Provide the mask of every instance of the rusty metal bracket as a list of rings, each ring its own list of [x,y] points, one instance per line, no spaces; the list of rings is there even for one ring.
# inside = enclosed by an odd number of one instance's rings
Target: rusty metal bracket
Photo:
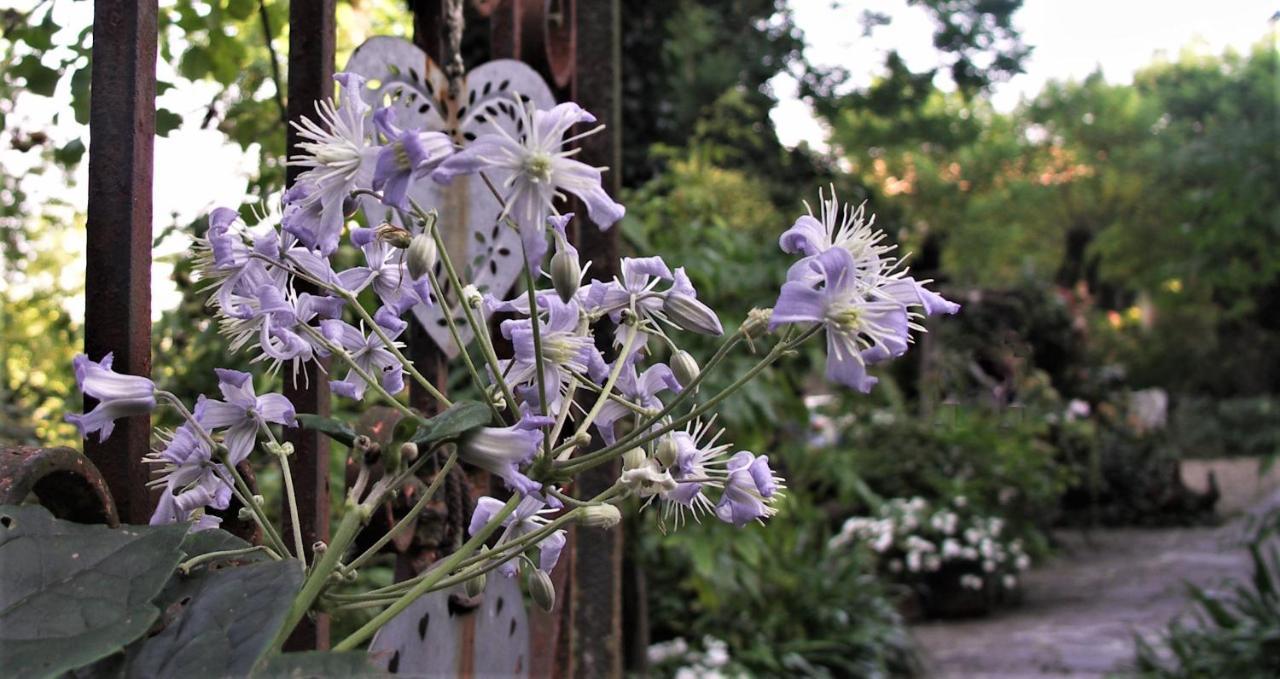
[[[115,504],[104,478],[88,457],[71,448],[40,448],[24,446],[0,449],[0,504],[22,504],[34,495],[37,502],[58,518],[83,523],[98,523],[117,528],[119,521]]]

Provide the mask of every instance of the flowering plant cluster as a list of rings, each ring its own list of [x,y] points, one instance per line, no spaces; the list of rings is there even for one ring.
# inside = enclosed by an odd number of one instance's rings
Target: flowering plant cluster
[[[1019,574],[1030,567],[1030,558],[1025,551],[1021,540],[1008,536],[1004,519],[975,513],[964,496],[956,496],[949,505],[934,506],[922,497],[890,499],[881,506],[876,517],[852,517],[846,520],[840,532],[831,541],[831,548],[842,548],[854,543],[864,544],[880,557],[882,569],[895,579],[910,584],[919,583],[932,574],[949,571],[964,589],[981,590],[992,586],[1005,590],[1017,589]]]
[[[526,576],[535,601],[551,606],[550,572],[562,551],[568,521],[606,527],[617,524],[623,499],[636,496],[668,527],[709,516],[738,527],[773,516],[784,487],[767,454],[735,448],[715,425],[715,406],[806,340],[825,337],[829,379],[865,393],[877,383],[866,367],[903,355],[925,316],[959,309],[911,277],[865,214],[824,196],[818,213],[802,216],[780,236],[781,249],[797,256],[772,308],[757,308],[732,332],[700,298],[685,270],[658,257],[623,258],[612,280],[589,280],[568,232],[574,216],[557,210],[569,196],[579,199],[592,223],[606,230],[626,213],[601,187],[602,170],[574,159],[572,129],[596,120],[573,102],[538,111],[519,103],[520,134],[497,127],[462,144],[444,133],[402,127],[391,109],[366,104],[359,75],[343,73],[339,98],[317,104],[318,117],[299,126],[304,152],[289,162],[307,169],[282,198],[282,210],[248,224],[230,209],[213,210],[198,248],[211,308],[232,349],[246,353],[268,373],[297,381],[304,365],[316,364],[338,397],[395,408],[411,426],[381,457],[385,471],[379,479],[364,472],[347,492],[345,513],[331,540],[308,561],[299,533],[274,528],[235,467],[259,449],[280,463],[293,527],[298,524],[288,466],[292,446],[279,442],[278,427],[307,426],[323,430],[361,453],[375,445],[343,424],[301,413],[280,393],[258,394],[251,374],[219,369],[220,398],[201,397],[190,407],[141,377],[113,373],[110,357],[75,359],[79,387],[98,404],[89,414],[68,416],[87,435],[110,436],[114,420],[168,406],[182,414],[184,425],[159,435],[160,447],[151,455],[163,493],[153,523],[192,522],[197,529],[219,525],[211,509],[226,509],[234,496],[261,527],[270,557],[299,560],[306,577],[278,638],[282,639],[313,608],[378,607],[382,612],[334,648],[353,649],[418,597],[450,585],[476,582],[489,571]],[[357,556],[348,553],[370,514],[439,451],[445,466],[394,532],[421,513],[447,471],[460,461],[485,469],[504,481],[510,495],[479,500],[464,544],[436,567],[412,579],[355,596],[331,592],[332,576],[351,576],[388,538]],[[470,284],[446,247],[435,206],[417,204],[410,188],[423,181],[446,185],[466,176],[484,183],[501,205],[500,226],[517,231],[523,252],[523,292],[505,300]],[[461,315],[443,314],[481,402],[451,401],[401,351],[410,309],[456,303]],[[700,393],[699,386],[730,352],[745,348],[761,359],[723,391]],[[595,497],[572,496],[576,474],[621,459],[617,483]],[[683,332],[725,337],[717,352],[702,362],[678,347]],[[442,413],[431,419],[404,404],[401,394],[411,381],[433,397]],[[397,221],[355,227],[358,200],[380,200]],[[360,263],[338,270],[333,256],[345,240],[359,253]],[[505,314],[498,330],[511,349],[501,356],[487,319]]]

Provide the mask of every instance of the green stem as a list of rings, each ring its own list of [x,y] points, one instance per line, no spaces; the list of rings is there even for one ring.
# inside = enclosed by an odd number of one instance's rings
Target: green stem
[[[276,554],[270,547],[263,545],[255,545],[250,547],[204,553],[183,562],[177,568],[180,573],[187,574],[197,565],[223,558],[242,556],[264,550],[273,560],[281,560],[280,555]]]
[[[357,297],[349,292],[342,290],[342,295],[356,311],[359,316],[368,324],[386,347],[421,387],[444,408],[450,407],[452,403],[432,382],[419,372],[413,362],[404,355],[376,321],[369,314],[358,301]]]
[[[265,433],[272,445],[275,453],[279,459],[281,467],[283,481],[286,493],[286,501],[290,515],[295,549],[294,554],[303,564],[304,570],[306,566],[306,559],[301,527],[294,486],[287,454],[263,419],[259,416],[258,421],[260,429]]]
[[[486,540],[517,507],[522,498],[517,494],[512,497],[494,517],[455,552],[445,559],[441,565],[432,571],[433,577],[426,578],[359,629],[333,647],[334,651],[351,650],[368,639],[375,632],[405,609],[440,580],[446,577],[457,565]]]
[[[301,325],[300,327],[310,336],[324,347],[332,354],[342,359],[372,389],[377,393],[390,405],[407,417],[420,422],[425,421],[420,415],[403,404],[393,395],[386,391],[379,381],[372,377],[367,371],[360,367],[344,348],[335,345],[309,325]]]
[[[544,361],[540,323],[536,298],[536,287],[529,265],[524,266],[528,302],[530,311],[529,315],[534,345],[536,382],[538,388],[540,414],[546,417],[548,410],[548,398],[546,390],[544,370]],[[548,455],[552,447],[551,443],[550,432],[544,429],[543,434],[544,441],[543,454]],[[521,250],[524,255],[523,242]]]
[[[627,327],[627,333],[620,351],[608,376],[599,396],[590,410],[575,431],[574,438],[578,438],[586,432],[608,400],[624,367],[627,363],[626,358],[629,354],[639,334],[638,325],[632,324]]]
[[[326,550],[307,577],[300,592],[294,601],[274,642],[274,648],[280,649],[297,624],[303,619],[327,583],[330,575],[336,568],[343,553],[358,534],[366,517],[360,506],[348,503],[346,511]]]
[[[452,338],[476,387],[481,393],[485,392],[484,387],[485,383],[481,376],[463,342],[452,314],[448,312],[444,294],[434,271],[428,271],[426,276],[439,304],[444,306],[445,310],[442,314]],[[491,399],[486,397],[485,400],[498,423],[503,421],[502,415]]]
[[[438,490],[449,473],[457,462],[458,456],[454,451],[448,458],[435,477],[409,512],[362,554],[344,566],[344,570],[351,571],[356,569],[376,554],[399,532],[414,522]]]

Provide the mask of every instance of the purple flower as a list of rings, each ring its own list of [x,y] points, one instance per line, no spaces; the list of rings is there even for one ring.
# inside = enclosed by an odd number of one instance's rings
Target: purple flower
[[[316,103],[318,122],[307,118],[293,124],[304,141],[298,145],[305,153],[290,158],[289,163],[308,168],[284,197],[285,209],[282,223],[285,230],[297,236],[304,244],[327,255],[337,249],[346,214],[345,203],[356,185],[368,186],[371,180],[369,173],[378,151],[369,145],[364,123],[369,108],[360,95],[365,79],[353,73],[338,73],[333,78],[343,86],[341,101],[337,105],[327,100]]]
[[[460,458],[465,462],[481,468],[503,479],[507,486],[522,495],[538,495],[542,485],[520,472],[520,467],[532,460],[543,443],[543,432],[539,429],[554,423],[553,418],[527,415],[514,425],[506,427],[485,427],[473,433],[463,441],[459,451]]]
[[[556,512],[558,508],[546,506],[544,502],[534,497],[524,497],[513,512],[501,522],[504,530],[493,548],[498,549],[504,544],[541,529],[550,522],[545,515]],[[555,567],[566,541],[566,530],[556,530],[536,544],[539,553],[537,568],[549,574]],[[488,496],[478,499],[467,531],[473,536],[485,527],[502,509],[506,503]],[[518,573],[516,555],[498,565],[499,572],[508,577],[513,577]]]
[[[883,283],[889,279],[859,277],[851,254],[843,248],[832,248],[806,261],[815,275],[817,283],[807,278],[791,280],[784,284],[772,315],[770,328],[789,323],[822,323],[827,331],[827,378],[866,393],[879,381],[866,373],[866,365],[905,353],[909,339],[909,322],[906,306],[884,290]]]
[[[377,237],[374,229],[360,228],[352,230],[352,242],[361,248],[367,266],[351,268],[338,274],[342,288],[357,294],[370,284],[381,301],[399,315],[420,303],[431,304],[430,283],[425,275],[414,281],[409,274],[405,262],[405,250],[393,246]]]
[[[99,362],[93,362],[84,354],[79,354],[72,360],[78,387],[83,394],[98,400],[98,404],[87,414],[66,414],[66,420],[75,424],[85,437],[94,432],[99,432],[99,441],[105,441],[113,432],[115,420],[149,413],[156,408],[155,384],[148,378],[117,373],[111,370],[113,354],[109,353]]]
[[[537,272],[547,248],[544,225],[555,200],[566,198],[565,193],[575,195],[585,203],[591,220],[605,230],[625,214],[625,208],[611,199],[602,187],[601,168],[594,168],[571,158],[576,150],[563,151],[563,146],[593,131],[565,140],[564,135],[574,124],[595,122],[595,118],[575,103],[562,103],[549,111],[531,110],[518,103],[523,119],[522,132],[518,138],[510,136],[504,129],[495,125],[495,132],[482,135],[466,147],[443,162],[431,175],[437,182],[448,184],[457,176],[486,171],[493,173],[506,191],[507,211],[519,226],[528,266]]]
[[[218,518],[198,510],[207,507],[221,510],[228,508],[232,492],[230,485],[217,474],[215,464],[211,459],[211,451],[204,437],[198,434],[191,423],[186,423],[174,432],[172,438],[164,449],[147,457],[147,462],[161,466],[163,489],[150,522],[154,525],[192,520],[194,514],[198,514],[195,530],[217,527],[220,522]],[[203,415],[203,405],[206,400],[197,405],[197,415]]]
[[[880,274],[881,264],[892,265],[894,261],[885,257],[895,246],[880,244],[886,234],[874,228],[875,216],[865,218],[865,203],[852,210],[849,205],[841,206],[832,187],[830,199],[826,198],[820,193],[820,219],[813,216],[811,207],[808,215],[800,217],[793,226],[783,233],[779,241],[780,248],[786,253],[798,253],[808,257],[816,256],[833,247],[843,248],[851,254],[856,265],[865,270]]]
[[[768,456],[758,456],[742,450],[729,459],[726,468],[727,473],[721,497],[715,508],[716,516],[722,521],[741,527],[752,521],[772,516],[777,511],[770,504],[780,485],[768,465]]]
[[[641,258],[622,258],[620,266],[622,275],[607,283],[593,283],[584,298],[584,306],[592,315],[607,314],[617,323],[624,309],[633,312],[642,320],[661,322],[699,333],[717,335],[722,334],[722,327],[714,311],[697,299],[697,293],[682,267],[673,272],[660,256]],[[643,350],[649,333],[642,334],[633,351],[638,353]],[[664,281],[672,284],[665,290],[657,290]],[[622,337],[624,330],[619,327],[618,338]]]
[[[389,140],[379,151],[372,179],[372,189],[383,192],[382,201],[386,205],[402,209],[409,209],[406,193],[411,182],[426,176],[443,160],[453,152],[453,144],[449,136],[441,132],[426,132],[410,129],[403,130],[396,126],[394,108],[382,108],[374,113],[374,123],[380,133]]]
[[[540,396],[536,393],[537,381],[537,356],[531,319],[514,319],[505,321],[500,325],[503,336],[512,341],[514,355],[512,359],[502,362],[503,379],[518,389],[522,387],[526,403],[538,404],[545,401],[549,412],[558,411],[573,374],[586,375],[594,379],[602,379],[607,373],[607,369],[586,323],[581,319],[577,302],[564,303],[554,293],[538,298],[539,304],[546,309],[546,316],[540,319],[543,377],[546,393]]]
[[[219,380],[219,388],[225,400],[204,400],[199,422],[210,430],[228,428],[223,437],[223,442],[227,447],[230,464],[237,465],[249,455],[256,441],[258,430],[263,423],[274,423],[292,427],[296,426],[294,406],[284,395],[274,393],[257,396],[249,373],[226,369],[215,369]]]
[[[664,406],[661,402],[656,395],[666,389],[678,394],[681,387],[668,365],[658,364],[651,366],[638,376],[634,362],[628,362],[622,369],[616,384],[616,392],[624,399],[641,408],[652,410],[659,410]],[[594,423],[606,445],[612,445],[616,439],[615,425],[620,420],[634,414],[633,410],[613,400],[608,400],[601,408]]]
[[[321,321],[321,333],[331,342],[343,348],[354,363],[367,373],[378,378],[381,386],[393,395],[404,388],[403,365],[374,332],[366,336],[362,331],[339,319]],[[367,385],[354,368],[349,370],[343,380],[329,382],[334,393],[357,400],[362,400]],[[396,316],[392,310],[382,307],[375,315],[374,320],[392,341],[407,328],[407,323]]]

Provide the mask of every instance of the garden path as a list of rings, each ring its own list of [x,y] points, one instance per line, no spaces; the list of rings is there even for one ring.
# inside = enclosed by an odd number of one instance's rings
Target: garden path
[[[1226,578],[1249,577],[1249,556],[1241,544],[1247,513],[1217,526],[1185,528],[1080,530],[1059,531],[1059,556],[1024,576],[1025,593],[1023,605],[979,619],[922,623],[911,628],[925,653],[930,676],[951,679],[1012,679],[1026,677],[1096,677],[1125,674],[1123,667],[1133,659],[1134,634],[1153,640],[1171,619],[1188,610],[1185,582],[1214,589]],[[1280,504],[1279,490],[1254,508],[1254,512]]]

